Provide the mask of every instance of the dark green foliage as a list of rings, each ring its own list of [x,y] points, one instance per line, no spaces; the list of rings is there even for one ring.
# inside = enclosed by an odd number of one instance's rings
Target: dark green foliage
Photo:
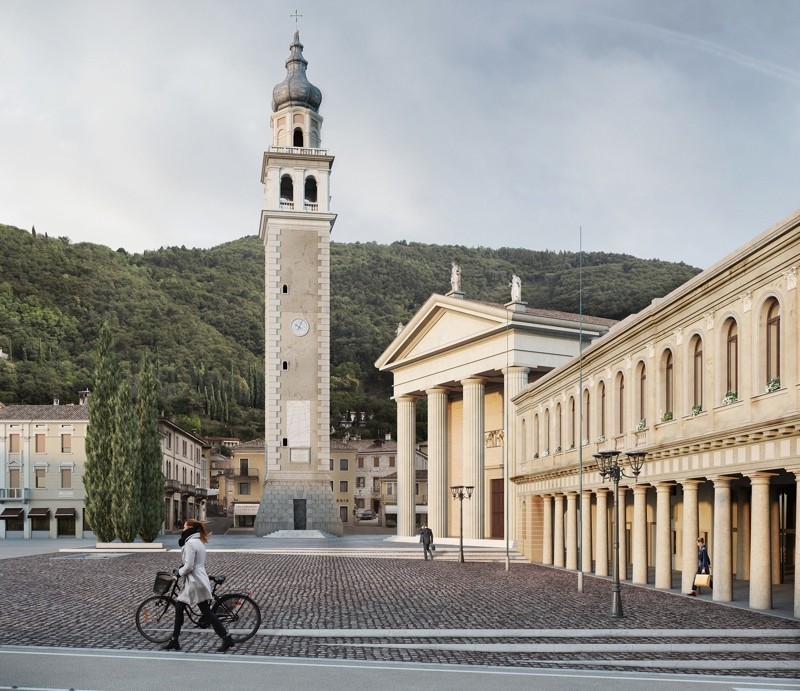
[[[89,400],[89,414],[91,422],[87,429],[85,445],[87,457],[84,476],[85,504],[88,521],[100,542],[111,542],[115,536],[112,514],[112,490],[110,482],[114,453],[115,421],[115,401],[118,391],[118,371],[113,351],[113,344],[110,328],[103,322],[94,352],[94,372]]]
[[[164,477],[162,469],[163,456],[158,428],[157,386],[150,357],[146,352],[142,357],[139,374],[138,389],[136,400],[136,419],[138,426],[138,451],[140,476],[139,481],[141,509],[141,525],[139,533],[145,542],[152,542],[157,538],[165,519],[164,488]]]
[[[140,488],[141,468],[139,450],[139,431],[129,383],[126,379],[119,383],[113,403],[114,420],[113,455],[110,480],[111,488],[112,521],[116,535],[124,542],[133,542],[141,527],[142,509],[140,499]]]
[[[54,395],[67,402],[89,385],[92,363],[89,355],[101,322],[107,320],[115,338],[120,371],[129,375],[144,349],[154,353],[160,408],[166,416],[201,421],[203,434],[256,438],[264,435],[264,249],[258,237],[247,237],[207,250],[170,247],[134,255],[87,243],[75,243],[0,225],[0,347],[12,357],[5,367],[0,359],[0,399],[5,403],[50,403]],[[377,372],[373,363],[394,338],[398,323],[406,324],[432,293],[448,293],[451,261],[462,266],[462,286],[467,298],[503,304],[509,300],[512,272],[522,277],[523,299],[532,307],[577,313],[579,308],[579,254],[507,248],[493,249],[397,242],[387,245],[372,243],[331,243],[331,421],[336,430],[344,413],[352,409],[372,415],[367,430],[381,432],[395,430],[390,376]],[[638,311],[691,278],[698,270],[686,265],[605,253],[583,255],[583,313],[619,319]]]

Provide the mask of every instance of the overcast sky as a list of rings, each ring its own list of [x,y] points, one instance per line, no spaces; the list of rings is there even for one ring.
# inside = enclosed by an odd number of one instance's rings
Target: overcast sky
[[[402,240],[441,244],[578,251],[581,228],[584,248],[678,261],[705,268],[800,207],[800,2],[793,0],[556,0],[310,0],[290,4],[281,0],[0,0],[0,222],[135,252],[172,245],[205,248],[257,233],[264,194],[259,179],[263,150],[270,144],[269,119],[272,88],[283,79],[297,10],[309,79],[322,90],[323,144],[336,158],[332,176],[332,210],[339,214],[331,239],[341,242]]]

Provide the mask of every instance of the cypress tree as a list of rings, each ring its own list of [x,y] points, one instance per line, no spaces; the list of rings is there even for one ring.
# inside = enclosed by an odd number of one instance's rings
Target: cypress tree
[[[84,477],[86,515],[90,525],[98,540],[102,542],[110,542],[116,537],[112,521],[111,480],[113,451],[112,446],[115,434],[114,425],[113,399],[117,389],[117,369],[114,357],[112,337],[107,323],[103,321],[94,353],[94,371],[92,379],[92,390],[89,399],[89,423],[85,442],[87,458]]]
[[[115,433],[112,446],[113,450],[111,483],[112,521],[116,533],[123,542],[133,542],[141,526],[142,510],[140,499],[140,459],[138,451],[139,441],[138,426],[132,402],[130,385],[126,379],[119,383],[113,405],[115,424]]]
[[[139,534],[145,542],[153,542],[161,531],[166,517],[164,488],[165,480],[162,468],[163,457],[158,425],[157,383],[149,356],[145,354],[141,361],[136,411],[139,434],[140,491],[142,519]]]

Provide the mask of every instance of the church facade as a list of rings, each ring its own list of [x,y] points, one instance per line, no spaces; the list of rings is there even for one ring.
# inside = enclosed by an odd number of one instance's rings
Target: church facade
[[[785,219],[643,311],[617,323],[532,310],[513,301],[504,307],[474,303],[455,294],[431,297],[378,360],[377,366],[393,373],[398,412],[398,536],[413,536],[414,527],[407,518],[412,484],[407,458],[415,442],[414,413],[417,400],[427,398],[429,423],[430,524],[438,535],[458,537],[457,507],[449,497],[449,485],[474,486],[473,498],[464,501],[464,538],[504,538],[534,562],[604,576],[612,573],[614,501],[610,485],[600,476],[596,453],[645,453],[641,474],[620,481],[617,504],[619,520],[619,573],[622,580],[689,593],[697,565],[696,539],[703,536],[711,554],[715,601],[733,601],[736,580],[749,581],[749,606],[769,610],[774,586],[794,583],[794,613],[800,617],[800,579],[795,578],[796,555],[800,549],[797,522],[800,475],[800,371],[797,272],[800,255],[800,213]],[[577,358],[580,341],[586,346]]]

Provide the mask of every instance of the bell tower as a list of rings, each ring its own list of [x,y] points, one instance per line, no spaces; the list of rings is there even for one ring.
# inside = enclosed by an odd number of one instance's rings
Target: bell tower
[[[266,197],[259,233],[265,247],[265,451],[267,467],[262,497],[254,525],[255,535],[262,536],[281,530],[320,530],[341,536],[342,524],[331,486],[330,449],[330,234],[337,216],[330,212],[330,174],[334,158],[322,147],[321,132],[323,118],[319,114],[322,92],[308,81],[299,32],[295,31],[286,65],[287,77],[273,89],[271,120],[272,144],[264,154],[261,177]]]

